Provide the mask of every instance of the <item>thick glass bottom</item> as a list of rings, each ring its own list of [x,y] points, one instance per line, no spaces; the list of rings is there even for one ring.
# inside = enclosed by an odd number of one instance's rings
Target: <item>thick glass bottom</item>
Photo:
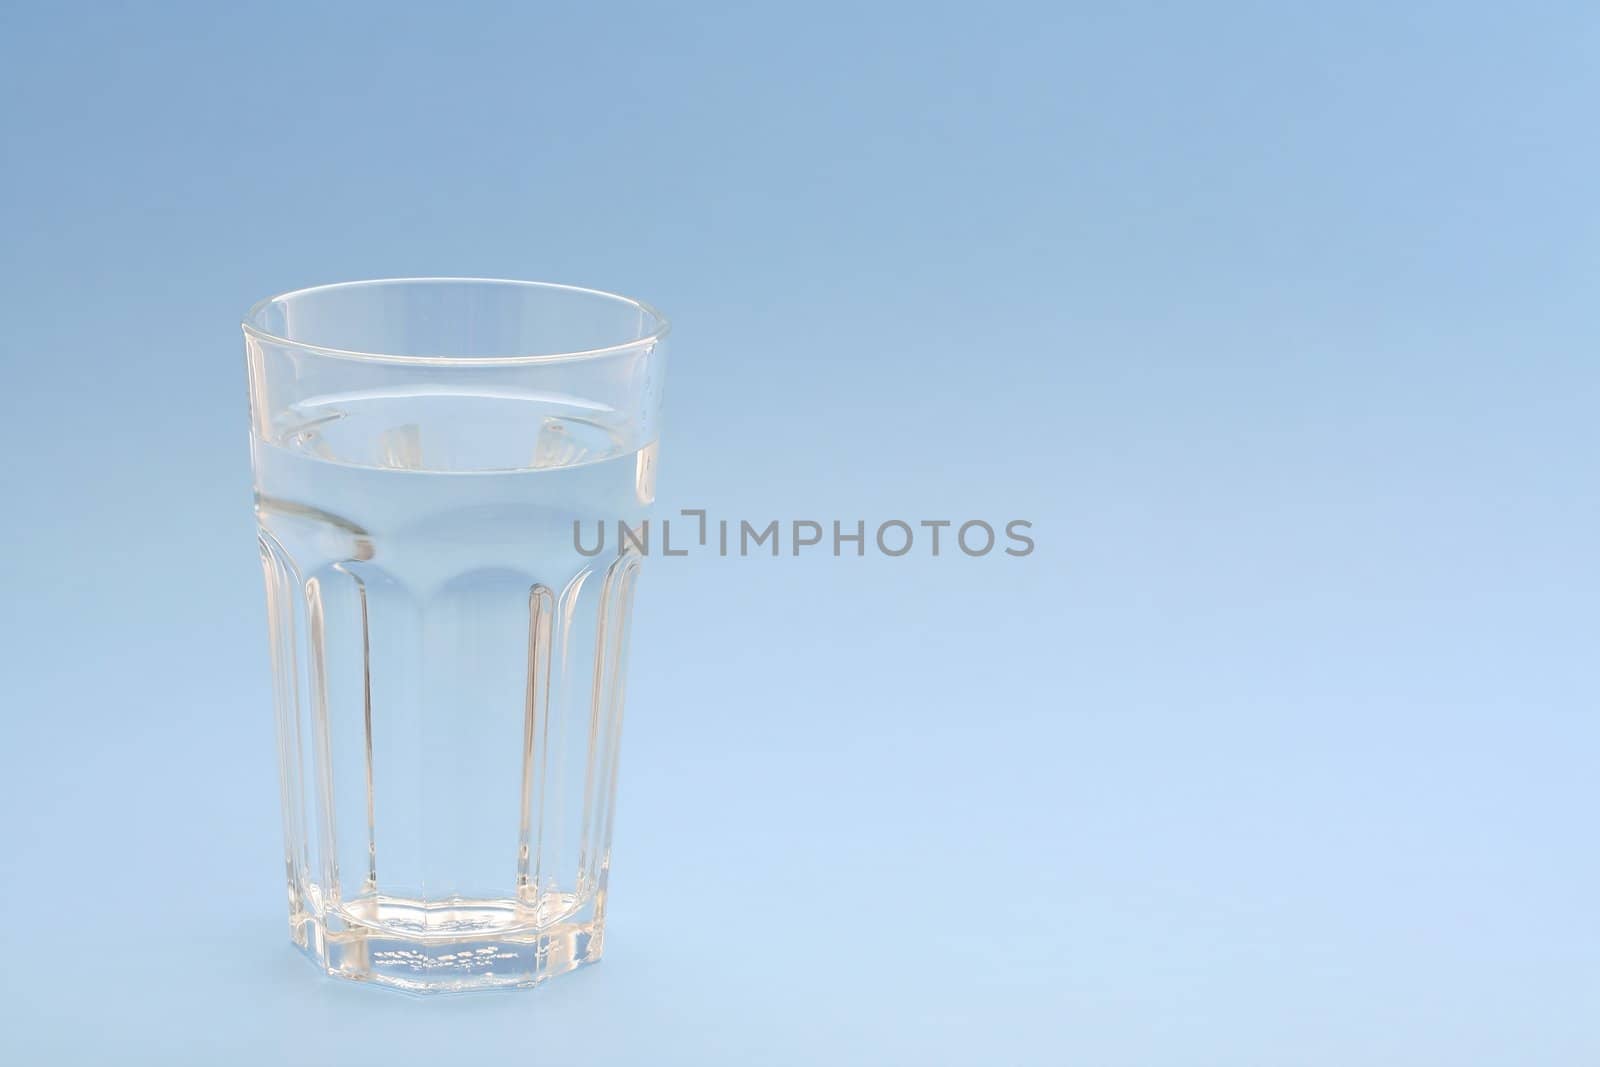
[[[296,945],[331,976],[382,985],[414,993],[446,993],[498,988],[531,987],[600,959],[603,950],[604,892],[550,920],[548,907],[537,910],[517,901],[456,899],[439,903],[392,897],[370,898],[328,910],[322,917],[303,911],[291,917],[291,936]]]

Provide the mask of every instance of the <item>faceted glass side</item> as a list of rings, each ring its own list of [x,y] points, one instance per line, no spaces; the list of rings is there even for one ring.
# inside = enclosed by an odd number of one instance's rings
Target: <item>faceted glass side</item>
[[[401,580],[358,552],[328,563],[326,522],[279,513],[259,533],[266,588],[284,829],[284,868],[291,936],[327,973],[421,992],[530,985],[601,958],[622,709],[628,622],[640,557],[627,553],[551,581],[495,566],[448,577],[425,589]]]

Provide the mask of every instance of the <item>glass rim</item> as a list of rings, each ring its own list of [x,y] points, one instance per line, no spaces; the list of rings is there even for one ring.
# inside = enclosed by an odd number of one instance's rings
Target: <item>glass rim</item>
[[[654,346],[668,335],[670,323],[660,311],[645,302],[610,291],[554,282],[484,277],[424,276],[368,279],[314,285],[269,296],[250,306],[240,323],[246,336],[258,341],[342,359],[393,364],[454,367],[523,365],[574,362]],[[513,353],[487,356],[459,356],[386,353],[334,347],[282,336],[258,325],[259,316],[273,303],[312,294],[368,287],[443,283],[506,286],[601,297],[634,307],[654,325],[645,336],[610,345],[570,351]]]

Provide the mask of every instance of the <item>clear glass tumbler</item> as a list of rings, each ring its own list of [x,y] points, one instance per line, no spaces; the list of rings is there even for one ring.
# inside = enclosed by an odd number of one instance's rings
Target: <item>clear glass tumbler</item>
[[[601,957],[631,603],[641,558],[639,538],[617,536],[618,522],[639,531],[652,503],[667,322],[646,304],[611,294],[552,284],[472,279],[401,279],[329,285],[269,298],[245,317],[256,516],[267,593],[291,938],[330,974],[425,992],[531,985]]]

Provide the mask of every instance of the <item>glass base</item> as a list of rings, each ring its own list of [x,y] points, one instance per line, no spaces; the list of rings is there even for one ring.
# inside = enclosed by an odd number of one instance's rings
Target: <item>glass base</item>
[[[383,897],[329,910],[323,918],[305,911],[291,917],[291,939],[330,976],[373,983],[417,994],[464,992],[500,988],[527,988],[599,960],[603,952],[604,893],[556,920],[537,925],[528,923],[530,908],[512,901],[460,900],[438,903]]]

